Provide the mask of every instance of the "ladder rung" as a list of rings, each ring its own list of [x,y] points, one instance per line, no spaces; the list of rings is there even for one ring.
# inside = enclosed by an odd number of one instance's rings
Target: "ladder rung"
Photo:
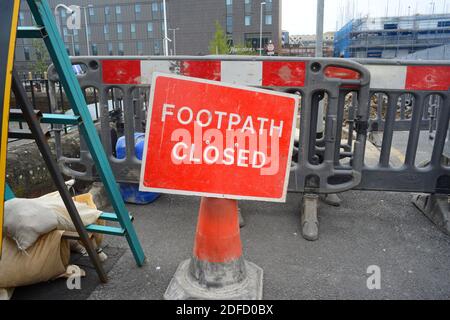
[[[23,116],[22,110],[21,109],[17,109],[13,108],[15,109],[10,109],[9,121],[12,122],[26,122]],[[41,111],[37,110],[34,110],[34,112],[37,118],[39,119],[43,116],[42,115]]]
[[[29,131],[23,131],[11,130],[10,128],[8,135],[9,138],[12,139],[21,139],[30,140],[34,140],[34,135]]]
[[[63,235],[62,233],[62,237],[63,239],[76,240],[80,240],[80,237],[78,233],[77,232],[69,231],[64,231]],[[93,238],[93,234],[92,233],[88,233],[89,238],[91,239]]]
[[[10,129],[8,133],[8,138],[11,139],[15,139],[34,140],[35,138],[31,131],[12,130]],[[46,138],[50,138],[51,137],[51,133],[48,131],[44,133],[44,134]]]
[[[104,212],[100,215],[99,219],[108,221],[112,221],[116,222],[119,221],[117,215],[114,213],[108,213]],[[133,221],[134,219],[134,218],[131,214],[130,216],[130,220]]]
[[[54,114],[44,113],[41,119],[41,123],[50,124],[62,124],[73,125],[77,125],[81,122],[81,118],[80,116],[70,115],[58,114]]]
[[[20,26],[22,27],[18,27],[17,37],[20,38],[42,38],[45,34],[45,28],[43,27],[29,26]]]
[[[87,232],[106,234],[110,235],[123,236],[125,235],[125,229],[118,227],[109,226],[97,225],[93,224],[86,227]]]

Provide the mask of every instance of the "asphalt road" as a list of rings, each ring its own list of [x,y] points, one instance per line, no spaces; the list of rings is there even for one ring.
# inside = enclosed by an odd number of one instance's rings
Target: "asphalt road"
[[[240,206],[247,224],[241,231],[241,235],[246,259],[255,263],[264,269],[264,299],[450,299],[450,238],[442,233],[412,205],[410,193],[400,193],[350,191],[340,195],[344,202],[338,209],[321,203],[319,210],[320,228],[320,239],[316,242],[309,242],[303,239],[300,232],[299,208],[301,197],[296,194],[289,194],[286,205],[256,202],[241,202]],[[110,273],[110,283],[100,286],[90,295],[90,299],[161,299],[179,263],[191,256],[199,202],[199,198],[165,195],[158,200],[149,206],[128,206],[136,217],[135,225],[147,256],[147,263],[143,268],[137,268],[129,251],[119,260]],[[391,164],[401,163],[408,135],[400,132],[395,134]],[[381,268],[381,290],[371,290],[367,289],[367,268],[374,265]],[[426,160],[431,152],[432,145],[427,138],[427,133],[422,133],[417,162]],[[377,161],[378,150],[368,143],[367,162]],[[126,246],[125,240],[108,237],[111,246]]]
[[[246,259],[255,263],[264,269],[264,299],[450,299],[450,237],[443,234],[411,204],[409,194],[352,191],[342,194],[343,204],[339,209],[322,204],[320,208],[320,239],[316,242],[308,242],[302,238],[299,229],[299,195],[290,194],[286,204],[277,204],[254,202],[241,202],[241,208],[247,223],[241,233]],[[141,268],[137,268],[129,250],[120,258],[109,274],[111,282],[100,286],[90,295],[90,299],[161,299],[179,263],[183,260],[189,258],[192,251],[199,199],[195,197],[164,195],[150,206],[128,206],[135,216],[135,225],[147,256],[147,263]],[[368,290],[366,283],[368,277],[367,268],[375,264],[381,268],[381,290]],[[108,237],[108,244],[118,247],[126,246],[124,239]]]

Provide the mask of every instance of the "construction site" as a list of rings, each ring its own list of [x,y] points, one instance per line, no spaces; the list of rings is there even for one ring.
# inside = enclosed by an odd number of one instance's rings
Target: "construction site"
[[[416,52],[432,48],[440,47],[444,48],[450,42],[450,14],[443,14],[423,15],[417,14],[410,16],[388,17],[367,17],[350,20],[348,23],[335,33],[334,46],[334,56],[337,57],[341,56],[347,58],[377,58],[392,59],[394,58],[403,59]],[[429,60],[449,60],[450,54],[447,50],[441,50],[439,55],[432,56]]]

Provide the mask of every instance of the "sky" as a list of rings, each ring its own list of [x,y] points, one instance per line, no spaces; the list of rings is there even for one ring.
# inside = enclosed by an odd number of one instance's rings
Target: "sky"
[[[388,16],[422,14],[431,14],[434,6],[434,13],[450,13],[450,0],[349,0],[325,0],[324,32],[335,31],[352,18],[364,17],[368,14],[372,17],[386,16],[386,12]],[[316,26],[316,0],[280,0],[282,3],[282,29],[289,31],[291,35],[298,34],[315,34]]]

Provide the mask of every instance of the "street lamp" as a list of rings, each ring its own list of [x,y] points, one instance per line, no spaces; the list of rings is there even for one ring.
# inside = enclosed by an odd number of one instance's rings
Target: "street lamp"
[[[176,31],[180,30],[180,28],[176,27],[178,28],[169,28],[169,30],[173,32],[173,46],[174,50],[173,55],[174,55],[178,54],[176,52]]]
[[[87,55],[90,56],[90,51],[89,34],[88,30],[87,13],[87,8],[95,7],[91,4],[90,4],[86,6],[80,6],[78,7],[84,9],[85,28],[86,41],[87,45]]]
[[[261,2],[260,7],[260,41],[259,56],[262,56],[262,49],[263,51],[262,44],[262,40],[263,18],[263,6],[266,5],[266,2]]]
[[[168,38],[167,31],[167,17],[166,6],[166,2],[167,1],[163,0],[163,6],[164,24],[164,55],[167,56],[168,56],[168,41],[172,41]]]

